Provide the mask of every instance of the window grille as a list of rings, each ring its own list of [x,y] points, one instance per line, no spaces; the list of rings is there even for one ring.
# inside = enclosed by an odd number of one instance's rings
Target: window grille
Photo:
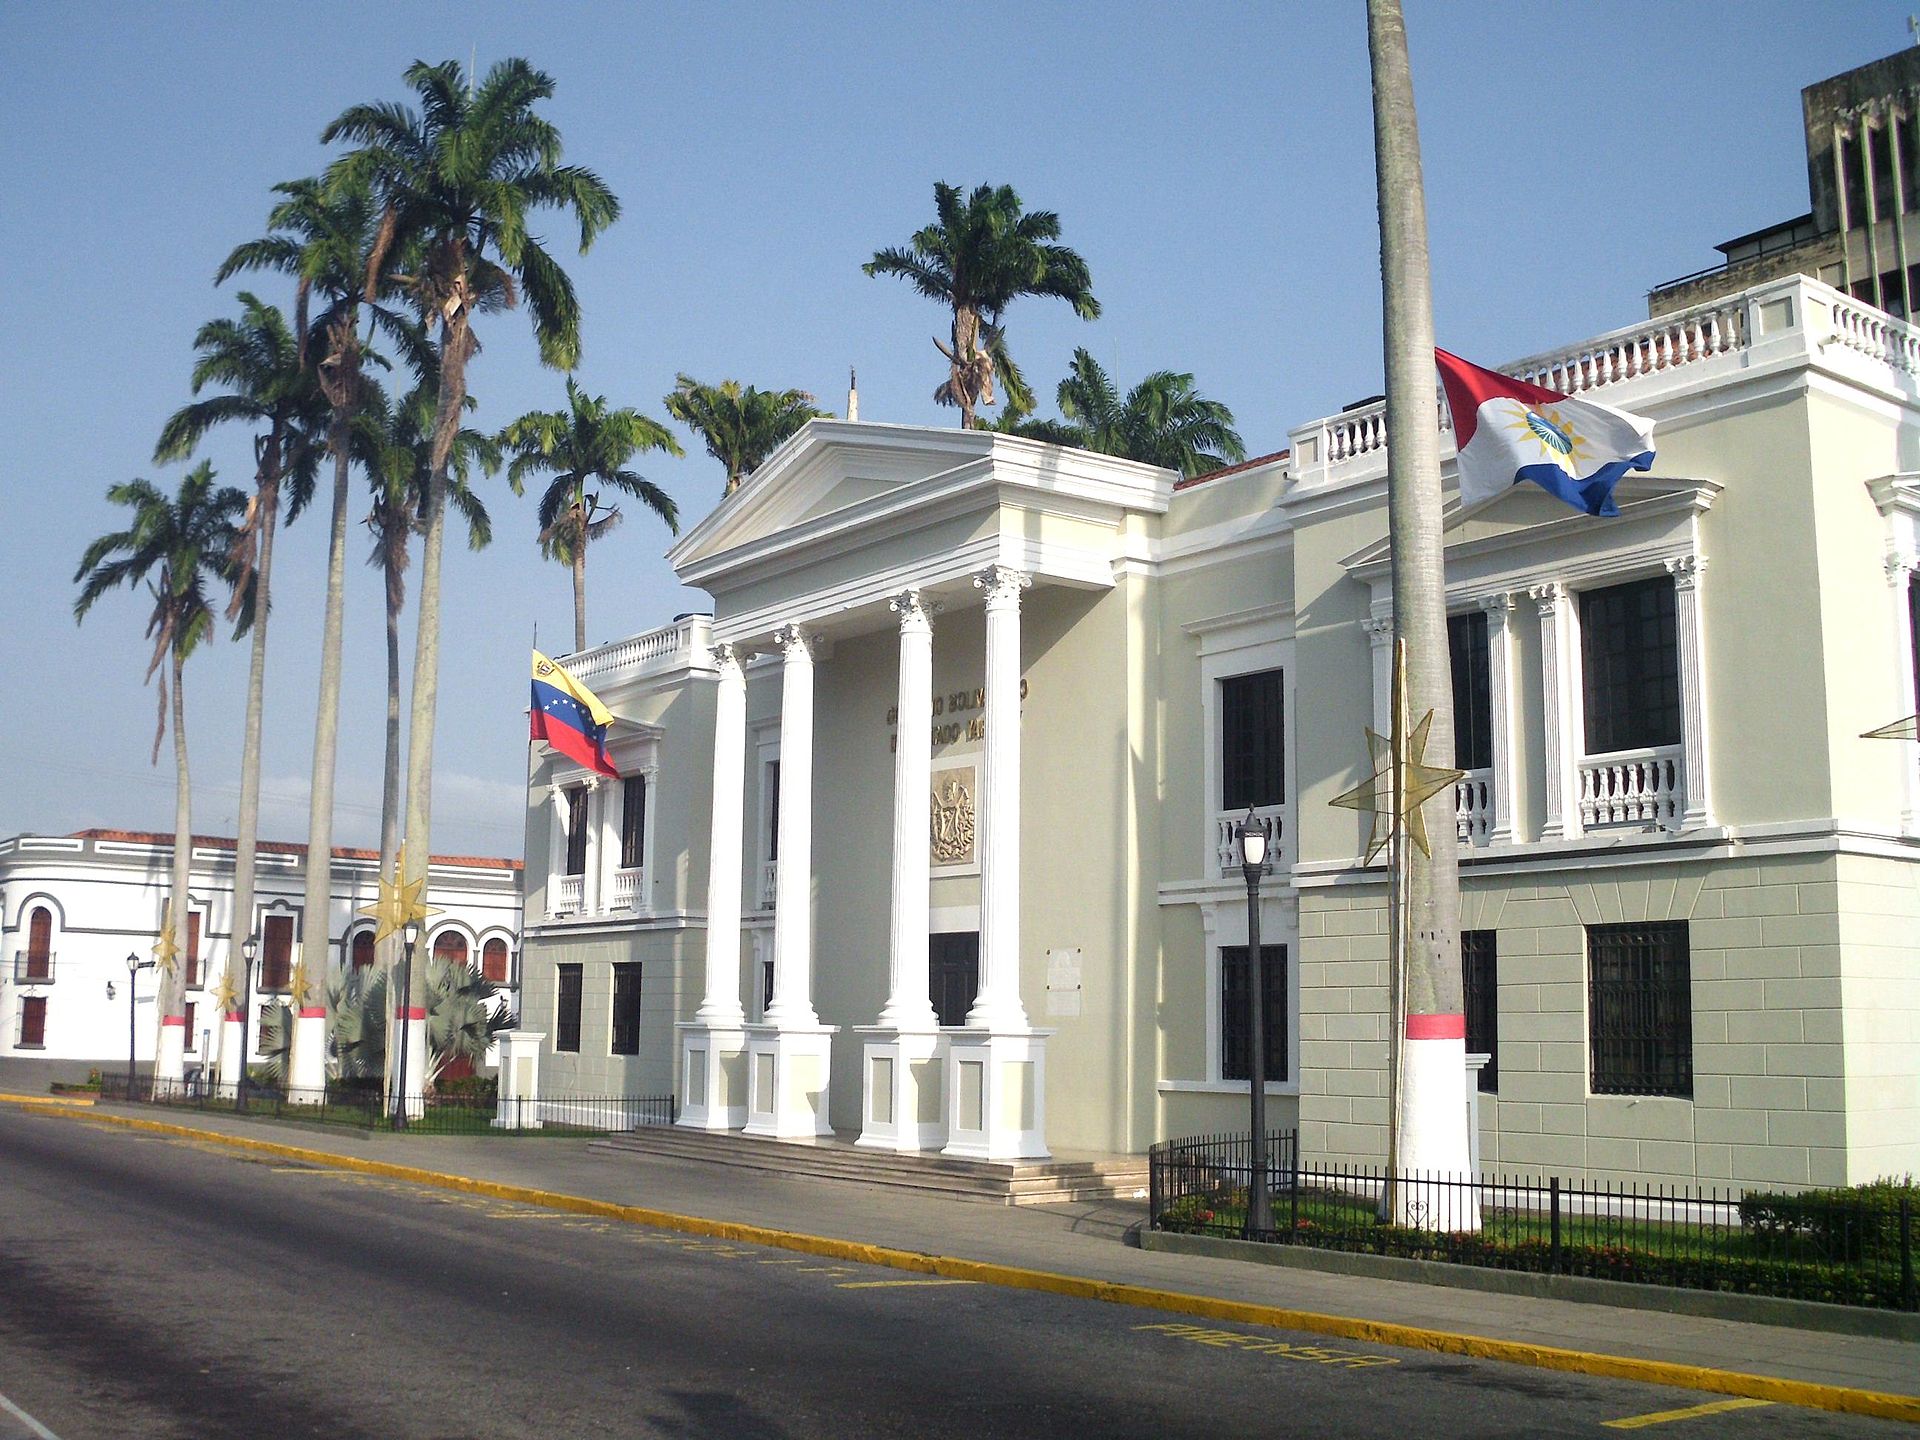
[[[1591,1090],[1598,1093],[1692,1097],[1693,1075],[1689,947],[1687,922],[1588,926]]]
[[[1670,577],[1663,576],[1583,593],[1580,598],[1586,749],[1592,755],[1681,743],[1682,726],[1674,586]]]
[[[555,1051],[578,1053],[580,1046],[582,987],[582,965],[576,964],[557,964],[557,1009],[555,1035]]]
[[[1467,770],[1492,768],[1491,703],[1487,613],[1479,610],[1448,617],[1448,635],[1451,660],[1455,735],[1455,767]]]
[[[1222,809],[1230,811],[1285,803],[1284,767],[1284,672],[1278,669],[1224,678],[1220,682]]]
[[[23,997],[20,1003],[20,1029],[17,1044],[20,1048],[44,1048],[47,1001],[44,996]]]
[[[1467,1052],[1489,1056],[1479,1073],[1479,1087],[1482,1092],[1495,1093],[1498,1087],[1498,1018],[1497,951],[1496,932],[1490,930],[1464,931],[1461,936],[1461,949]]]
[[[612,1020],[611,1053],[617,1055],[637,1055],[639,1051],[642,965],[637,962],[620,962],[612,965]]]
[[[1249,1022],[1251,981],[1247,946],[1222,946],[1219,951],[1222,992],[1221,1015],[1222,1028],[1221,1041],[1222,1079],[1247,1081],[1251,1074]],[[1287,1014],[1287,946],[1263,944],[1261,951],[1264,973],[1264,1021],[1263,1032],[1265,1078],[1269,1083],[1288,1079]]]

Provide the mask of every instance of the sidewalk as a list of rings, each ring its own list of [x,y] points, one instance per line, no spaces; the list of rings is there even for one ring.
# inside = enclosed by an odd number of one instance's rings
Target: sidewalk
[[[834,1181],[794,1178],[647,1155],[592,1151],[586,1141],[512,1138],[375,1136],[208,1113],[113,1104],[97,1106],[97,1112],[159,1121],[207,1133],[242,1137],[612,1203],[1107,1282],[1511,1342],[1908,1396],[1920,1396],[1920,1345],[1524,1296],[1513,1296],[1140,1250],[1127,1241],[1129,1230],[1146,1222],[1145,1202],[1108,1201],[1043,1207],[1004,1207]]]

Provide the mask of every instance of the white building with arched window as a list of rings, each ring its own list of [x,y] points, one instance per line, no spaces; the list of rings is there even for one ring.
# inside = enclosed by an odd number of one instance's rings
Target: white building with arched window
[[[127,955],[149,960],[171,889],[171,835],[96,829],[63,836],[21,835],[0,841],[0,1084],[42,1086],[47,1079],[81,1078],[93,1066],[125,1069],[129,1022]],[[196,835],[193,840],[186,977],[187,1061],[190,1071],[217,1058],[219,1019],[214,996],[234,945],[251,930],[260,940],[249,1032],[257,1060],[261,1014],[285,997],[305,938],[305,846],[263,842],[258,847],[252,925],[234,923],[234,840]],[[507,991],[506,1005],[518,1011],[521,862],[504,858],[433,856],[428,900],[439,912],[429,919],[422,952],[472,964]],[[332,967],[374,964],[373,922],[358,913],[377,898],[378,853],[336,847],[326,927]],[[133,1039],[141,1063],[153,1056],[155,972],[148,968],[133,980]]]

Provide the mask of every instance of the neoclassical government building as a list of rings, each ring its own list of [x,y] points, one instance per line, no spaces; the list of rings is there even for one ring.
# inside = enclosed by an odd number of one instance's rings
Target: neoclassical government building
[[[1386,434],[1378,402],[1294,427],[1287,450],[1189,483],[1164,470],[992,433],[827,420],[812,422],[670,551],[671,565],[713,608],[564,661],[613,710],[613,781],[535,747],[529,771],[523,1025],[540,1034],[542,1087],[588,1094],[674,1092],[685,1123],[781,1137],[839,1132],[879,1146],[995,1157],[1079,1150],[1137,1152],[1160,1137],[1245,1127],[1249,964],[1266,969],[1269,1112],[1321,1160],[1378,1160],[1385,1138],[1387,929],[1382,865],[1364,864],[1365,818],[1328,803],[1369,772],[1364,726],[1385,726],[1391,605],[1385,535]],[[1487,1170],[1737,1184],[1842,1182],[1920,1169],[1920,755],[1913,740],[1862,737],[1915,713],[1914,567],[1920,566],[1920,332],[1808,276],[1792,275],[1517,363],[1510,372],[1653,418],[1658,465],[1622,483],[1618,518],[1591,519],[1524,485],[1467,514],[1451,503],[1445,539],[1458,735],[1457,825],[1480,1163]],[[1230,828],[1250,807],[1276,827],[1255,959]]]

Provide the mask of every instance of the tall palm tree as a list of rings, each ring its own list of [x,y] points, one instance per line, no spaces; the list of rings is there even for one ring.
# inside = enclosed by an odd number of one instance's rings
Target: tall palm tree
[[[580,358],[580,314],[572,283],[528,227],[532,212],[549,208],[571,212],[579,224],[581,253],[619,215],[619,202],[600,178],[584,168],[563,165],[561,135],[533,107],[554,93],[551,78],[517,58],[500,62],[474,87],[457,62],[413,64],[405,74],[421,108],[379,102],[351,107],[324,129],[323,144],[343,140],[360,146],[334,163],[329,182],[344,187],[364,182],[383,206],[383,233],[392,233],[403,259],[394,276],[433,331],[438,389],[426,507],[422,515],[422,566],[409,741],[406,826],[409,879],[425,880],[430,852],[433,735],[438,699],[440,580],[449,466],[467,396],[467,366],[479,343],[472,327],[475,314],[526,304],[544,363],[571,370]],[[423,1027],[417,978],[398,1002],[410,1026]],[[416,1066],[426,1059],[422,1032],[408,1048]],[[411,1092],[422,1072],[402,1078]]]
[[[418,330],[403,313],[380,303],[395,236],[392,219],[380,209],[366,185],[302,179],[274,187],[283,198],[268,215],[269,234],[236,248],[217,272],[216,284],[244,269],[270,269],[295,276],[297,320],[299,347],[330,407],[328,444],[334,463],[320,670],[310,782],[302,962],[295,973],[293,1063],[289,1088],[303,1098],[320,1095],[325,1083],[325,980],[330,960],[331,849],[343,640],[346,548],[354,418],[365,399],[364,369],[370,353],[360,329],[363,309],[408,354],[422,348]],[[322,312],[310,321],[310,310],[317,297]]]
[[[1399,0],[1367,0],[1382,261],[1389,526],[1396,647],[1402,650],[1404,716],[1431,713],[1430,753],[1453,755],[1453,715],[1443,568],[1442,513],[1430,269],[1419,140],[1404,19]],[[1459,889],[1457,849],[1442,838],[1429,855],[1401,840],[1394,944],[1406,960],[1397,1009],[1409,1019],[1396,1023],[1393,1121],[1389,1141],[1389,1171],[1464,1177],[1470,1167],[1464,1101],[1463,995],[1459,940]],[[1478,1216],[1445,1204],[1416,1207],[1401,1186],[1391,1220],[1436,1228],[1477,1228]],[[1428,834],[1449,836],[1451,785],[1426,800]],[[1413,1038],[1414,1017],[1441,1017],[1446,1023],[1418,1027],[1446,1039]],[[1415,1046],[1438,1056],[1411,1062]]]
[[[251,641],[235,856],[234,913],[242,926],[250,926],[254,898],[265,668],[273,554],[283,486],[287,487],[290,519],[310,501],[327,428],[328,404],[299,353],[298,340],[280,310],[243,291],[241,318],[210,321],[196,334],[192,389],[195,395],[211,384],[224,390],[184,406],[166,421],[154,454],[157,462],[187,458],[216,425],[239,422],[255,430],[255,489],[240,530],[240,545],[232,558],[234,591],[227,618],[237,618],[243,604],[251,609]],[[244,1064],[242,1019],[231,999],[222,1014],[219,1068],[223,1086],[236,1084]],[[236,998],[244,992],[243,962],[237,934],[229,945],[224,994]]]
[[[73,576],[81,591],[73,607],[76,621],[84,620],[99,597],[118,587],[145,584],[153,599],[146,632],[154,642],[145,679],[159,673],[158,718],[151,759],[156,764],[162,739],[171,725],[176,776],[176,806],[168,912],[172,945],[161,944],[155,1072],[156,1082],[177,1082],[183,1077],[185,1038],[183,958],[187,950],[189,927],[189,872],[192,831],[183,663],[211,632],[215,617],[207,586],[223,578],[241,541],[240,524],[248,499],[238,488],[216,487],[213,467],[204,462],[185,474],[173,498],[150,482],[140,478],[108,487],[107,500],[132,511],[128,527],[99,537],[88,546]]]
[[[827,417],[831,413],[815,407],[813,394],[800,390],[766,391],[728,379],[716,385],[704,384],[681,372],[676,378],[676,387],[664,400],[668,413],[700,437],[710,455],[727,469],[724,495],[730,495],[777,447],[812,419]]]
[[[603,499],[609,490],[631,496],[660,517],[672,533],[678,534],[677,504],[660,487],[627,467],[635,455],[653,449],[680,456],[682,449],[663,425],[631,408],[611,409],[605,396],[587,396],[570,376],[567,381],[568,408],[564,411],[528,412],[507,425],[499,440],[509,454],[508,479],[515,495],[523,494],[528,476],[549,476],[538,503],[539,541],[543,555],[570,566],[573,584],[576,652],[586,649],[585,569],[588,546],[620,523],[621,511]]]
[[[921,294],[951,308],[951,344],[933,341],[949,363],[949,378],[934,392],[937,402],[960,408],[962,428],[972,428],[978,406],[994,404],[993,381],[997,370],[1009,382],[1016,375],[1006,354],[1003,317],[1008,304],[1023,295],[1050,296],[1066,300],[1083,319],[1097,319],[1101,308],[1092,294],[1089,268],[1079,253],[1057,243],[1061,222],[1052,211],[1023,212],[1020,199],[1012,187],[979,185],[965,198],[957,187],[935,182],[936,222],[913,234],[907,246],[879,250],[863,269],[868,276],[897,275],[909,281]]]
[[[1066,422],[1017,421],[1008,428],[1017,433],[1177,470],[1186,477],[1202,474],[1245,459],[1245,446],[1234,427],[1232,411],[1224,404],[1204,398],[1196,390],[1191,372],[1153,371],[1122,397],[1105,371],[1083,347],[1075,351],[1068,376],[1058,384],[1057,402]]]

